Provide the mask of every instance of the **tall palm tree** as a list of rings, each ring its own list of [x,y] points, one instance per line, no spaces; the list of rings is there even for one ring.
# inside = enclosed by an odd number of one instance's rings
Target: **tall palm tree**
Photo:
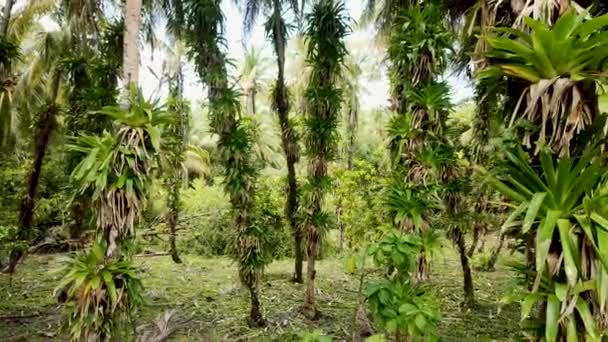
[[[350,54],[345,61],[345,71],[342,76],[340,84],[343,90],[344,99],[343,114],[346,125],[347,141],[346,151],[347,159],[347,168],[352,170],[355,145],[361,107],[359,95],[364,89],[362,82],[363,70],[362,66],[364,59],[358,60]]]
[[[245,95],[245,112],[250,115],[256,114],[258,109],[256,100],[256,96],[263,91],[265,81],[264,78],[264,74],[268,67],[268,59],[263,54],[263,50],[252,47],[246,50],[244,60],[239,79],[242,88]]]
[[[15,122],[16,112],[14,108],[14,98],[18,101],[26,94],[15,94],[18,73],[16,68],[28,68],[32,58],[28,52],[22,52],[22,59],[17,59],[22,42],[34,40],[36,34],[43,31],[38,19],[52,10],[55,4],[55,0],[34,0],[17,9],[11,8],[16,1],[12,0],[6,2],[1,23],[4,28],[0,32],[0,49],[2,49],[2,55],[0,59],[0,154],[9,153],[14,146],[15,134],[13,128],[18,126]]]
[[[252,210],[254,209],[255,185],[258,170],[254,158],[254,140],[256,135],[247,119],[240,116],[240,105],[237,92],[229,83],[226,65],[226,57],[223,51],[225,41],[223,36],[224,19],[219,0],[191,0],[184,2],[178,0],[165,2],[163,6],[169,15],[168,25],[171,32],[184,41],[189,50],[189,56],[193,59],[198,75],[208,89],[210,125],[213,133],[218,135],[218,149],[224,169],[224,188],[230,199],[234,215],[234,227],[237,243],[237,258],[241,283],[247,287],[250,293],[251,305],[249,324],[253,326],[260,326],[265,324],[259,299],[259,284],[262,271],[265,265],[262,248],[263,237],[256,233],[260,232],[252,224]]]
[[[67,50],[65,46],[69,46],[70,36],[68,31],[42,32],[37,43],[32,50],[33,55],[33,62],[30,66],[30,70],[25,74],[31,77],[22,77],[18,86],[24,94],[28,94],[28,106],[32,106],[32,102],[34,102],[35,113],[33,137],[33,161],[32,168],[28,177],[26,191],[20,201],[18,229],[17,239],[26,241],[31,238],[31,231],[35,202],[45,156],[47,151],[51,135],[57,126],[56,118],[60,111],[59,101],[62,90],[62,82],[64,75],[64,67],[62,59]],[[9,273],[14,272],[16,265],[24,255],[22,251],[12,251],[7,267],[3,271]]]
[[[335,159],[336,149],[338,119],[342,102],[342,91],[337,86],[344,69],[344,61],[347,51],[344,40],[350,32],[350,19],[342,2],[331,0],[321,0],[314,5],[311,13],[307,15],[308,26],[305,31],[305,36],[308,42],[307,60],[311,68],[306,95],[306,137],[305,142],[308,161],[308,181],[306,185],[303,199],[304,223],[307,245],[307,285],[304,306],[304,315],[311,320],[319,317],[316,307],[315,292],[316,262],[323,234],[329,223],[329,214],[323,210],[325,193],[329,184],[328,163]]]
[[[295,260],[293,282],[302,283],[302,265],[304,257],[302,244],[303,236],[297,219],[298,201],[298,187],[295,168],[295,164],[299,161],[299,150],[297,133],[289,117],[290,108],[289,97],[289,92],[286,84],[285,73],[286,48],[288,36],[288,26],[283,16],[283,6],[287,3],[297,15],[298,11],[297,1],[291,0],[250,0],[244,3],[245,11],[245,29],[250,31],[261,10],[267,17],[265,28],[267,35],[272,41],[277,61],[277,79],[272,92],[272,106],[278,117],[280,126],[282,147],[284,152],[288,171],[287,178],[287,196],[285,206],[285,211],[294,239],[294,256]],[[302,0],[302,5],[306,1]]]
[[[391,122],[392,131],[398,134],[392,134],[390,144],[394,176],[415,187],[422,193],[428,193],[428,182],[440,182],[440,177],[435,177],[433,170],[437,163],[427,161],[425,156],[434,156],[443,139],[444,125],[450,105],[447,86],[437,80],[447,65],[446,51],[450,48],[451,42],[443,16],[439,8],[431,3],[423,5],[414,5],[401,8],[392,20],[392,27],[387,37],[388,43],[387,53],[390,64],[389,68],[393,107],[395,114]],[[429,276],[429,267],[426,252],[423,247],[419,257],[419,265],[416,277],[418,281],[426,281]],[[423,233],[430,225],[419,225],[418,233]]]

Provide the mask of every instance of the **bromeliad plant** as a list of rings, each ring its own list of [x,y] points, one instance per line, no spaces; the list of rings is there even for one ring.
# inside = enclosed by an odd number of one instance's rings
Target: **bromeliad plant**
[[[68,326],[73,340],[114,338],[124,327],[128,313],[141,302],[141,285],[129,260],[129,253],[125,246],[125,240],[133,235],[134,226],[144,210],[154,162],[161,145],[161,129],[169,120],[162,107],[156,103],[145,100],[139,90],[131,83],[129,90],[129,110],[118,107],[105,107],[100,113],[114,119],[114,134],[104,131],[102,136],[81,136],[69,147],[81,160],[72,173],[72,178],[78,187],[78,195],[90,196],[95,211],[98,234],[98,241],[89,252],[69,261],[64,269],[65,275],[61,288],[67,292]]]
[[[99,113],[114,119],[115,133],[104,132],[102,136],[82,136],[68,147],[74,152],[82,155],[81,161],[72,172],[72,178],[78,185],[78,194],[90,196],[96,212],[97,224],[99,231],[107,243],[106,257],[110,257],[120,252],[119,243],[131,234],[137,220],[145,207],[147,190],[156,155],[160,150],[162,127],[170,122],[170,118],[158,103],[145,100],[140,91],[131,83],[129,91],[130,109],[126,110],[117,106],[104,107]]]
[[[503,36],[490,36],[485,38],[492,49],[486,54],[490,59],[490,66],[479,72],[479,78],[483,79],[506,76],[525,83],[525,87],[511,119],[511,125],[522,119],[538,124],[541,129],[537,132],[526,132],[523,140],[528,148],[534,147],[537,154],[542,145],[547,144],[561,155],[569,155],[577,145],[575,141],[577,136],[591,127],[600,114],[595,91],[595,82],[600,78],[605,77],[606,61],[608,57],[608,35],[605,29],[608,25],[608,15],[586,20],[587,14],[577,14],[572,10],[565,14],[551,27],[542,22],[527,17],[523,18],[530,31],[511,29],[496,29],[498,33],[505,32]]]
[[[383,279],[366,284],[364,291],[371,310],[377,323],[389,334],[393,334],[396,341],[408,341],[412,338],[424,337],[430,339],[435,338],[436,324],[439,319],[439,313],[426,295],[424,290],[412,284],[411,273],[421,246],[421,242],[417,235],[392,232],[378,243],[369,248],[369,253],[377,266],[387,270]]]
[[[534,282],[530,285],[531,291],[522,298],[522,319],[532,315],[539,327],[537,334],[546,341],[566,340],[571,341],[599,341],[606,337],[608,322],[608,200],[605,175],[608,170],[597,149],[589,149],[581,158],[573,159],[565,157],[559,158],[544,149],[540,153],[540,166],[532,166],[522,148],[507,151],[508,162],[492,182],[498,190],[519,205],[514,214],[523,216],[520,233],[535,235],[535,249]],[[536,314],[531,314],[533,307],[537,308]]]
[[[319,316],[315,306],[315,264],[324,230],[328,222],[329,215],[323,211],[324,198],[330,183],[327,170],[329,162],[335,159],[337,147],[337,128],[342,99],[342,91],[336,87],[344,66],[344,59],[347,54],[344,38],[350,33],[349,20],[343,1],[327,0],[319,0],[314,6],[311,13],[307,17],[308,26],[305,33],[308,42],[307,63],[312,67],[305,95],[306,101],[306,128],[305,143],[308,160],[308,176],[302,203],[304,215],[303,223],[307,245],[307,287],[305,295],[304,314],[310,319],[315,319]]]
[[[55,291],[60,293],[61,300],[67,300],[67,318],[66,325],[70,333],[72,341],[109,340],[127,340],[130,335],[129,322],[143,300],[142,295],[143,287],[130,258],[122,259],[113,258],[109,260],[104,255],[107,247],[103,241],[97,241],[89,250],[78,255],[67,259],[63,271],[66,275]]]

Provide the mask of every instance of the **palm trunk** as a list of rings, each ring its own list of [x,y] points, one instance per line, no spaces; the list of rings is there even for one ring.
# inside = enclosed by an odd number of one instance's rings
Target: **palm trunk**
[[[132,81],[137,84],[139,77],[139,56],[138,41],[141,22],[141,18],[142,0],[126,0],[124,19],[125,23],[123,61],[123,75],[122,79],[125,85],[127,85]]]
[[[3,9],[3,13],[2,20],[0,23],[0,32],[2,36],[6,36],[8,31],[8,28],[10,20],[12,8],[16,0],[7,0]]]
[[[456,228],[455,236],[455,240],[460,257],[461,264],[463,273],[464,289],[464,297],[463,306],[468,308],[473,307],[475,303],[474,294],[474,290],[471,269],[469,263],[469,259],[467,255],[466,244],[465,238],[463,232],[458,228]]]
[[[467,255],[470,259],[472,257],[476,249],[479,242],[480,233],[478,223],[476,223],[475,225],[474,223],[473,234],[473,240],[469,249],[467,253]]]
[[[170,252],[172,259],[175,263],[182,263],[176,245],[176,240],[177,224],[179,213],[179,208],[180,188],[181,182],[179,178],[175,178],[171,180],[171,186],[168,206],[170,211],[169,213],[168,222],[170,233],[169,240],[170,238]]]
[[[307,262],[307,286],[305,294],[305,300],[303,310],[304,316],[309,319],[314,320],[318,319],[318,312],[315,305],[316,302],[315,297],[316,260],[318,248],[318,236],[315,236],[317,234],[310,234],[314,236],[310,236],[309,237],[308,245]]]
[[[72,218],[74,219],[74,223],[70,226],[69,230],[70,238],[75,239],[79,238],[82,233],[84,229],[86,212],[87,212],[88,203],[84,197],[80,196],[75,199],[70,208]]]
[[[298,201],[297,188],[297,181],[295,169],[295,165],[299,158],[299,152],[294,129],[289,121],[289,109],[288,96],[284,78],[285,58],[285,49],[286,41],[285,37],[286,29],[281,17],[281,5],[280,0],[274,0],[273,3],[275,17],[272,34],[275,52],[277,56],[278,76],[276,87],[275,103],[281,129],[281,137],[283,150],[285,154],[288,172],[287,179],[288,186],[287,193],[287,199],[285,205],[285,214],[288,219],[294,240],[294,262],[295,260],[293,281],[297,283],[302,283],[303,279],[302,274],[302,266],[304,255],[302,244],[302,233],[297,220]]]
[[[418,263],[416,275],[415,277],[417,282],[425,282],[429,281],[430,277],[430,266],[424,250],[422,250],[418,256]]]
[[[298,232],[299,233],[295,233],[295,243],[294,264],[295,262],[294,269],[294,275],[292,281],[295,283],[303,283],[303,264],[304,256],[303,245],[303,241],[302,234]]]
[[[251,306],[250,316],[249,318],[250,322],[249,322],[251,326],[260,327],[265,325],[265,321],[261,312],[259,299],[258,290],[257,286],[252,286],[249,288],[250,292]]]
[[[349,141],[347,149],[347,168],[348,170],[352,170],[353,166],[353,162],[355,145],[355,131],[354,133],[355,128],[351,125],[348,126],[351,126],[349,129],[350,130],[349,135]]]
[[[491,271],[495,269],[495,265],[496,263],[501,250],[504,244],[505,236],[505,234],[501,232],[498,245],[494,251],[493,252],[485,268],[486,270]]]
[[[31,228],[36,195],[39,184],[42,168],[47,149],[50,136],[55,126],[55,115],[58,108],[54,105],[49,105],[41,115],[35,137],[34,156],[34,161],[31,172],[28,178],[27,191],[20,203],[19,220],[19,230],[17,236],[18,240],[27,240],[31,238]],[[9,263],[3,271],[7,273],[13,273],[17,264],[25,254],[21,251],[12,251],[10,256]]]

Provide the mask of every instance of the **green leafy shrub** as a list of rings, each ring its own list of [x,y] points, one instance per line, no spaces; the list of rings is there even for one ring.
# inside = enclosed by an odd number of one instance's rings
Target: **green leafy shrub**
[[[383,279],[370,282],[366,284],[364,291],[371,310],[376,321],[387,333],[392,334],[399,340],[399,336],[422,337],[434,339],[436,331],[436,324],[439,319],[439,313],[422,288],[412,284],[410,273],[415,264],[418,253],[421,247],[421,243],[416,235],[391,232],[380,242],[370,247],[369,252],[377,266],[385,270],[385,275]]]
[[[120,259],[112,258],[106,259],[104,255],[106,248],[104,243],[97,242],[87,251],[67,259],[62,272],[64,276],[56,291],[65,291],[67,320],[66,325],[73,341],[87,340],[127,340],[129,335],[128,324],[131,318],[143,301],[142,296],[143,286],[130,259]]]

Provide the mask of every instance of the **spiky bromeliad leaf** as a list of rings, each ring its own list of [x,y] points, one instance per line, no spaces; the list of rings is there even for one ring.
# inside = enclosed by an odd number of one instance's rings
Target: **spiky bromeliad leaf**
[[[599,113],[589,102],[589,96],[585,90],[585,85],[596,81],[605,69],[608,58],[608,33],[604,30],[608,25],[608,15],[587,20],[585,14],[578,14],[571,10],[559,18],[553,27],[530,18],[525,18],[525,22],[530,30],[500,30],[507,34],[485,37],[492,49],[486,54],[490,59],[490,66],[479,72],[478,77],[483,78],[503,75],[524,81],[529,84],[521,94],[511,120],[511,125],[523,118],[540,125],[539,133],[527,132],[524,137],[524,143],[530,148],[534,142],[536,154],[545,143],[563,155],[569,155],[573,147],[572,141],[583,132],[591,128],[598,118]]]
[[[608,221],[605,217],[606,195],[602,193],[607,185],[602,175],[608,171],[598,156],[596,149],[589,149],[579,159],[561,158],[545,150],[540,151],[541,167],[533,167],[525,154],[520,149],[507,152],[508,160],[500,178],[493,179],[497,189],[520,205],[515,215],[520,216],[526,213],[521,225],[522,233],[530,232],[536,235],[536,262],[534,271],[536,278],[530,296],[544,303],[544,337],[552,340],[561,337],[584,339],[591,336],[597,336],[604,323],[606,311],[605,275],[608,270],[608,261],[605,252]],[[527,304],[525,312],[529,313],[531,306]],[[584,301],[589,305],[578,302],[584,297]]]
[[[95,242],[88,251],[66,259],[62,272],[64,276],[55,292],[66,292],[68,305],[66,307],[71,338],[74,341],[98,339],[102,336],[127,339],[123,334],[128,331],[125,327],[129,319],[129,315],[135,313],[142,303],[143,286],[135,268],[130,259],[106,259],[104,254],[107,247],[103,242]]]
[[[114,253],[119,241],[131,233],[145,206],[147,192],[154,160],[160,148],[161,131],[168,118],[167,113],[153,102],[145,101],[138,90],[131,88],[130,110],[126,110],[117,106],[106,107],[100,112],[114,118],[116,134],[112,134],[106,131],[99,137],[86,135],[74,139],[68,149],[81,156],[79,163],[72,172],[72,177],[78,185],[80,195],[90,195],[96,208],[97,226],[109,236],[108,255]]]

